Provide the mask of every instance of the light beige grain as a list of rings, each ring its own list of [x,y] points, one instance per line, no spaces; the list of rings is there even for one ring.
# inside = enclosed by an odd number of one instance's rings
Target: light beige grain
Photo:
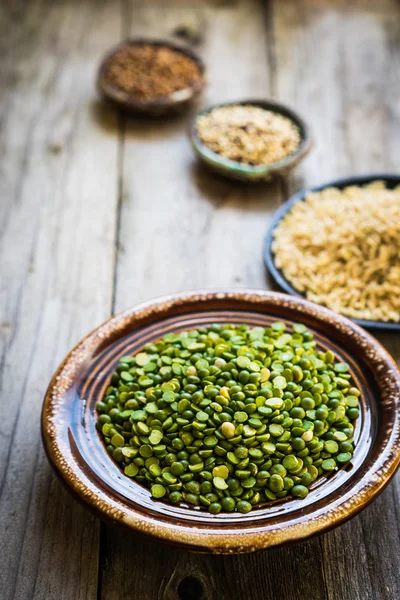
[[[255,106],[239,105],[216,107],[206,114],[200,116],[197,120],[197,131],[202,142],[214,152],[233,161],[254,165],[267,165],[279,161],[296,151],[300,143],[300,134],[296,125],[289,119],[279,114]]]
[[[296,203],[275,230],[272,248],[276,265],[295,289],[305,294],[307,298],[348,316],[361,319],[400,322],[400,186],[393,190],[386,189],[381,181],[363,187],[352,186],[341,190],[332,188],[308,195],[305,201]]]

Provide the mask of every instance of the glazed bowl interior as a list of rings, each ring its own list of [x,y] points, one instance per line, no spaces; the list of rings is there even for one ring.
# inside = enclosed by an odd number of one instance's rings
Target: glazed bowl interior
[[[285,277],[281,269],[276,266],[274,254],[272,250],[272,246],[274,237],[274,231],[285,216],[297,202],[301,202],[305,200],[308,194],[318,192],[328,188],[334,187],[342,190],[349,186],[363,186],[378,181],[383,181],[388,189],[393,189],[400,185],[400,175],[390,174],[371,174],[355,176],[329,182],[312,188],[302,190],[295,194],[284,203],[275,213],[266,235],[263,253],[265,264],[269,272],[279,287],[286,293],[302,298],[305,296],[294,288],[291,284]],[[395,331],[400,331],[400,323],[358,319],[354,318],[354,322],[368,329],[373,329]]]
[[[203,62],[199,56],[190,48],[181,44],[168,40],[162,40],[139,38],[135,38],[126,40],[113,48],[105,55],[100,65],[97,77],[97,87],[101,94],[107,99],[124,110],[128,112],[152,116],[162,116],[167,113],[179,111],[184,108],[199,95],[205,85],[205,67]],[[115,54],[126,48],[134,46],[142,46],[149,45],[156,47],[162,47],[169,48],[183,54],[188,57],[197,65],[200,75],[198,81],[189,87],[179,90],[167,95],[151,100],[142,101],[131,94],[116,87],[109,82],[106,76],[107,70]]]
[[[232,292],[216,293],[208,292],[175,296],[134,308],[113,318],[84,339],[63,362],[50,384],[43,407],[42,426],[44,445],[49,458],[56,471],[77,498],[102,518],[163,541],[193,550],[226,553],[251,551],[306,537],[335,526],[359,511],[384,487],[398,466],[400,455],[400,377],[395,365],[379,343],[353,323],[309,302],[274,293],[253,291],[246,293]],[[173,505],[152,499],[150,491],[126,476],[108,454],[96,428],[96,404],[103,396],[111,375],[121,356],[137,352],[147,344],[169,333],[206,326],[213,323],[232,323],[266,327],[276,320],[284,320],[290,328],[293,323],[302,322],[312,329],[319,349],[333,351],[338,359],[348,363],[353,377],[361,392],[361,409],[355,432],[355,453],[350,463],[327,477],[321,477],[311,486],[309,495],[303,500],[290,498],[261,504],[245,515],[238,513],[211,515],[206,510],[185,504]]]
[[[298,165],[311,149],[312,145],[312,139],[308,125],[298,113],[282,104],[268,100],[249,100],[213,105],[198,113],[191,123],[189,134],[193,149],[198,157],[205,165],[218,173],[230,178],[250,182],[255,182],[269,179],[276,175],[285,175]],[[300,135],[300,143],[296,151],[280,160],[268,165],[254,165],[238,162],[224,157],[214,152],[201,141],[197,129],[197,119],[201,116],[207,114],[216,108],[234,105],[253,106],[261,108],[283,116],[291,120],[298,128]]]

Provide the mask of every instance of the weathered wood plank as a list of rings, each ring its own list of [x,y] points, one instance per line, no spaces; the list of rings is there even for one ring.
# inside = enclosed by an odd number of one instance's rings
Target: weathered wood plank
[[[395,1],[350,3],[340,2],[331,3],[323,0],[304,0],[300,3],[294,0],[274,5],[274,27],[276,43],[276,67],[274,88],[279,98],[291,98],[295,105],[308,115],[313,124],[317,142],[316,151],[305,165],[299,178],[291,181],[291,188],[301,185],[312,185],[354,173],[383,172],[396,168],[398,157],[398,131],[400,126],[399,79],[400,54],[399,33],[399,6]],[[333,532],[321,537],[321,543],[324,554],[324,568],[329,598],[333,600],[357,599],[361,600],[392,599],[400,597],[399,524],[399,475],[396,481],[361,515]],[[396,358],[400,361],[400,348],[398,340],[392,335],[378,336]]]
[[[185,289],[239,285],[265,286],[265,271],[260,259],[262,242],[268,220],[279,202],[278,186],[249,188],[231,184],[210,175],[195,163],[187,137],[188,114],[173,119],[152,121],[130,120],[126,123],[124,162],[123,195],[116,293],[116,310],[120,309],[142,299]],[[256,1],[231,3],[178,3],[174,2],[133,4],[132,34],[167,36],[186,27],[199,42],[198,48],[207,63],[209,86],[202,104],[250,96],[264,96],[268,94],[269,78],[265,57],[265,40],[262,11]]]
[[[208,174],[194,163],[186,135],[188,115],[174,119],[154,122],[130,120],[126,122],[120,238],[116,291],[116,310],[121,309],[137,301],[170,292],[199,287],[254,286],[263,287],[267,285],[261,254],[263,239],[269,220],[282,199],[280,183],[250,188],[230,183]],[[143,600],[189,598],[270,598],[311,597],[316,600],[325,599],[320,543],[315,540],[290,548],[237,557],[215,557],[195,555],[154,544],[104,526],[102,530],[101,577],[100,597],[104,600],[125,600],[134,596]],[[199,40],[198,48],[208,65],[209,86],[202,104],[226,100],[269,96],[270,90],[270,74],[263,8],[257,0],[241,0],[236,2],[182,3],[174,2],[133,4],[131,34],[171,35],[175,31],[190,30],[190,39]]]
[[[114,113],[104,109],[99,113],[94,102],[94,71],[99,55],[108,44],[120,37],[120,12],[113,2],[57,3],[39,0],[33,3],[12,3],[2,9],[8,16],[2,22],[5,36],[11,44],[3,70],[6,101],[0,134],[2,154],[2,234],[0,242],[1,304],[1,391],[3,408],[0,429],[0,597],[10,599],[92,599],[96,596],[99,536],[99,524],[73,501],[51,474],[40,443],[40,410],[45,389],[57,364],[82,335],[108,316],[111,308],[118,174],[117,170],[118,132]]]
[[[327,598],[321,573],[323,565],[314,543],[300,543],[290,547],[279,548],[247,555],[227,556],[214,556],[195,554],[169,548],[107,528],[102,532],[101,597],[107,600],[122,600],[134,597],[143,600],[228,600],[233,599],[263,600],[291,600],[296,598],[318,600]]]
[[[80,336],[107,316],[111,306],[117,198],[118,156],[124,156],[117,279],[114,302],[116,310],[152,296],[194,287],[267,284],[261,259],[262,240],[269,218],[283,197],[280,184],[246,189],[213,177],[194,164],[186,137],[187,116],[156,122],[126,121],[123,152],[119,153],[116,114],[92,102],[94,69],[101,51],[119,39],[123,12],[123,34],[183,34],[199,48],[209,66],[209,87],[202,103],[273,94],[302,111],[313,122],[318,144],[297,176],[289,181],[292,188],[355,172],[396,168],[399,148],[400,104],[398,4],[393,0],[360,0],[356,2],[309,0],[267,3],[266,30],[260,5],[256,0],[193,2],[97,2],[55,4],[38,0],[0,7],[0,63],[3,85],[0,101],[1,200],[0,205],[0,388],[4,399],[0,435],[0,597],[48,599],[96,598],[99,524],[80,508],[51,476],[39,442],[39,415],[43,391],[58,361]],[[250,556],[208,557],[169,549],[102,526],[99,599],[208,598],[370,600],[400,598],[399,563],[399,513],[400,477],[360,517],[319,539]],[[400,344],[392,335],[378,336],[394,355],[400,358]]]

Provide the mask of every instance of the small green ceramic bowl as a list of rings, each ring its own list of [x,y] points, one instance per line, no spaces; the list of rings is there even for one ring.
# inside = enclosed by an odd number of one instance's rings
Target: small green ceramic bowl
[[[245,101],[225,103],[211,106],[197,114],[191,123],[189,135],[194,151],[202,162],[215,172],[232,179],[248,182],[256,182],[269,180],[276,176],[285,176],[300,163],[310,150],[313,144],[309,129],[304,120],[293,110],[281,104],[268,100],[243,100]],[[197,120],[199,116],[207,114],[214,108],[233,105],[247,105],[259,107],[281,115],[290,119],[299,129],[301,140],[298,150],[279,161],[266,165],[252,165],[235,161],[225,158],[209,149],[200,139],[197,129]]]

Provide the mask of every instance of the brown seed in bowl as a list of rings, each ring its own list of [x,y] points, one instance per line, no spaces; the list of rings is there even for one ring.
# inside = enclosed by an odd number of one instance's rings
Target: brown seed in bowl
[[[105,82],[112,85],[119,90],[130,94],[138,100],[143,101],[152,101],[190,87],[199,81],[201,77],[200,69],[194,60],[183,53],[168,47],[150,44],[141,45],[127,45],[123,47],[110,57],[104,73]]]

